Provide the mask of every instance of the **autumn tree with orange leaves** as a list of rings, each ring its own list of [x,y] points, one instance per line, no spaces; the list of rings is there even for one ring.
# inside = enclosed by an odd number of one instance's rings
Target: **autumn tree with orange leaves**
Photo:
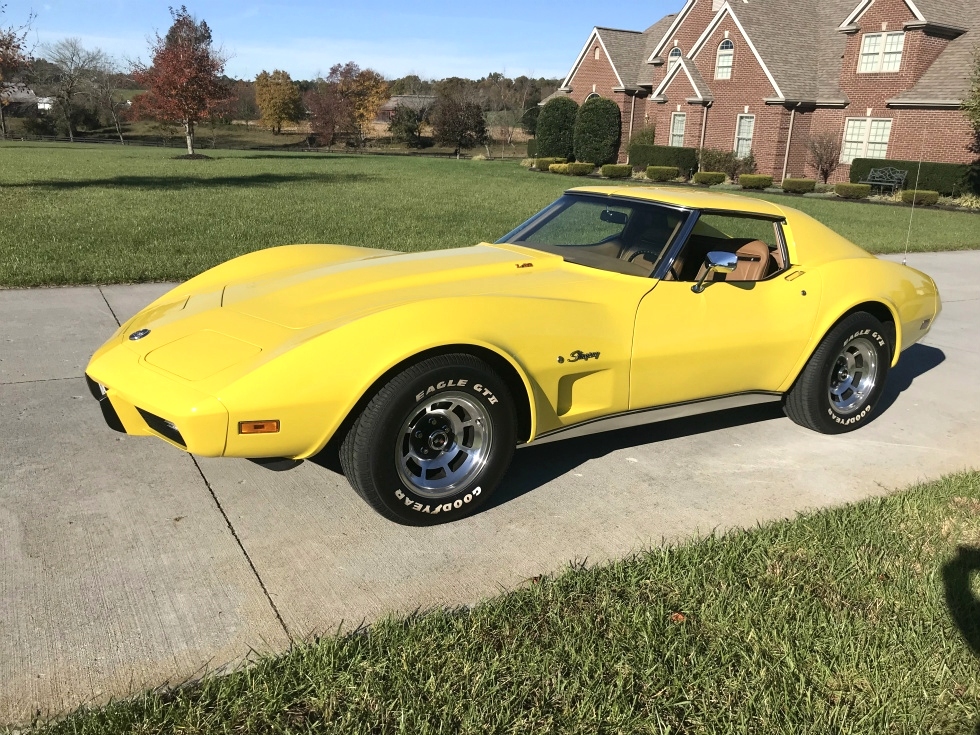
[[[148,67],[141,64],[134,65],[132,76],[148,92],[133,99],[133,116],[178,122],[184,126],[188,155],[193,157],[195,126],[209,115],[220,103],[229,98],[230,92],[221,81],[225,60],[219,50],[213,48],[211,31],[205,21],[195,21],[184,5],[178,10],[170,8],[173,24],[165,36],[156,35],[151,45],[152,64]]]

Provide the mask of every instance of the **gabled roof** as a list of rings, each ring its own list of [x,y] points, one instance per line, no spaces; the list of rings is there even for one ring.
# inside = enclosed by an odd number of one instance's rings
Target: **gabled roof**
[[[576,60],[563,81],[562,88],[567,88],[586,55],[592,47],[594,40],[598,40],[612,66],[620,88],[633,87],[640,55],[644,47],[644,37],[642,32],[601,27],[594,27]]]
[[[642,32],[597,27],[596,30],[618,75],[624,87],[630,88],[636,86],[635,82],[646,40]]]
[[[676,18],[676,14],[669,14],[645,30],[643,34],[645,41],[643,53],[638,69],[636,84],[640,86],[652,86],[655,79],[655,74],[658,67],[649,62],[654,51],[661,41]]]
[[[708,102],[714,99],[710,88],[690,58],[682,57],[677,63],[666,75],[653,94],[658,97],[664,93],[677,76],[684,74],[694,91],[696,100]]]

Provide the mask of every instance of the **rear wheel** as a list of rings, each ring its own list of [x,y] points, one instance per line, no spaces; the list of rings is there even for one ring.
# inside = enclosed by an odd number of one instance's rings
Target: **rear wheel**
[[[785,413],[796,423],[822,433],[835,434],[853,430],[871,420],[885,384],[892,354],[891,331],[875,317],[865,312],[857,312],[840,321],[825,337],[813,354],[796,382],[787,395],[784,404]]]
[[[456,520],[474,512],[488,500],[509,465],[515,446],[515,405],[503,379],[482,361],[468,354],[453,354],[424,360],[397,375],[377,392],[355,421],[341,446],[340,459],[345,475],[358,494],[378,512],[393,521],[408,525],[429,525]]]

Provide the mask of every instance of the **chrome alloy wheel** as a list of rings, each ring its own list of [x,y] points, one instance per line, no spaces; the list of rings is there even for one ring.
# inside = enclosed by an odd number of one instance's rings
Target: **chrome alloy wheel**
[[[427,498],[438,499],[454,494],[486,466],[492,442],[492,427],[489,415],[483,405],[467,394],[455,392],[446,392],[433,396],[427,402],[413,410],[403,423],[397,438],[395,457],[399,477],[412,492]]]
[[[829,399],[836,412],[842,415],[851,414],[861,409],[874,389],[879,371],[877,352],[871,341],[864,337],[858,337],[847,344],[838,356],[831,370],[829,378]]]

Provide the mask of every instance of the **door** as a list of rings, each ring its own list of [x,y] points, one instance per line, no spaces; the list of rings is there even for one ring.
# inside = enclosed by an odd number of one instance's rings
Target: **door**
[[[789,266],[781,223],[732,213],[702,215],[665,279],[643,298],[637,311],[630,381],[630,409],[637,409],[752,391],[775,391],[783,383],[799,359],[810,338],[819,302],[819,277]],[[734,273],[706,278],[700,293],[692,288],[703,274],[706,252],[721,250],[736,253],[740,261]]]

